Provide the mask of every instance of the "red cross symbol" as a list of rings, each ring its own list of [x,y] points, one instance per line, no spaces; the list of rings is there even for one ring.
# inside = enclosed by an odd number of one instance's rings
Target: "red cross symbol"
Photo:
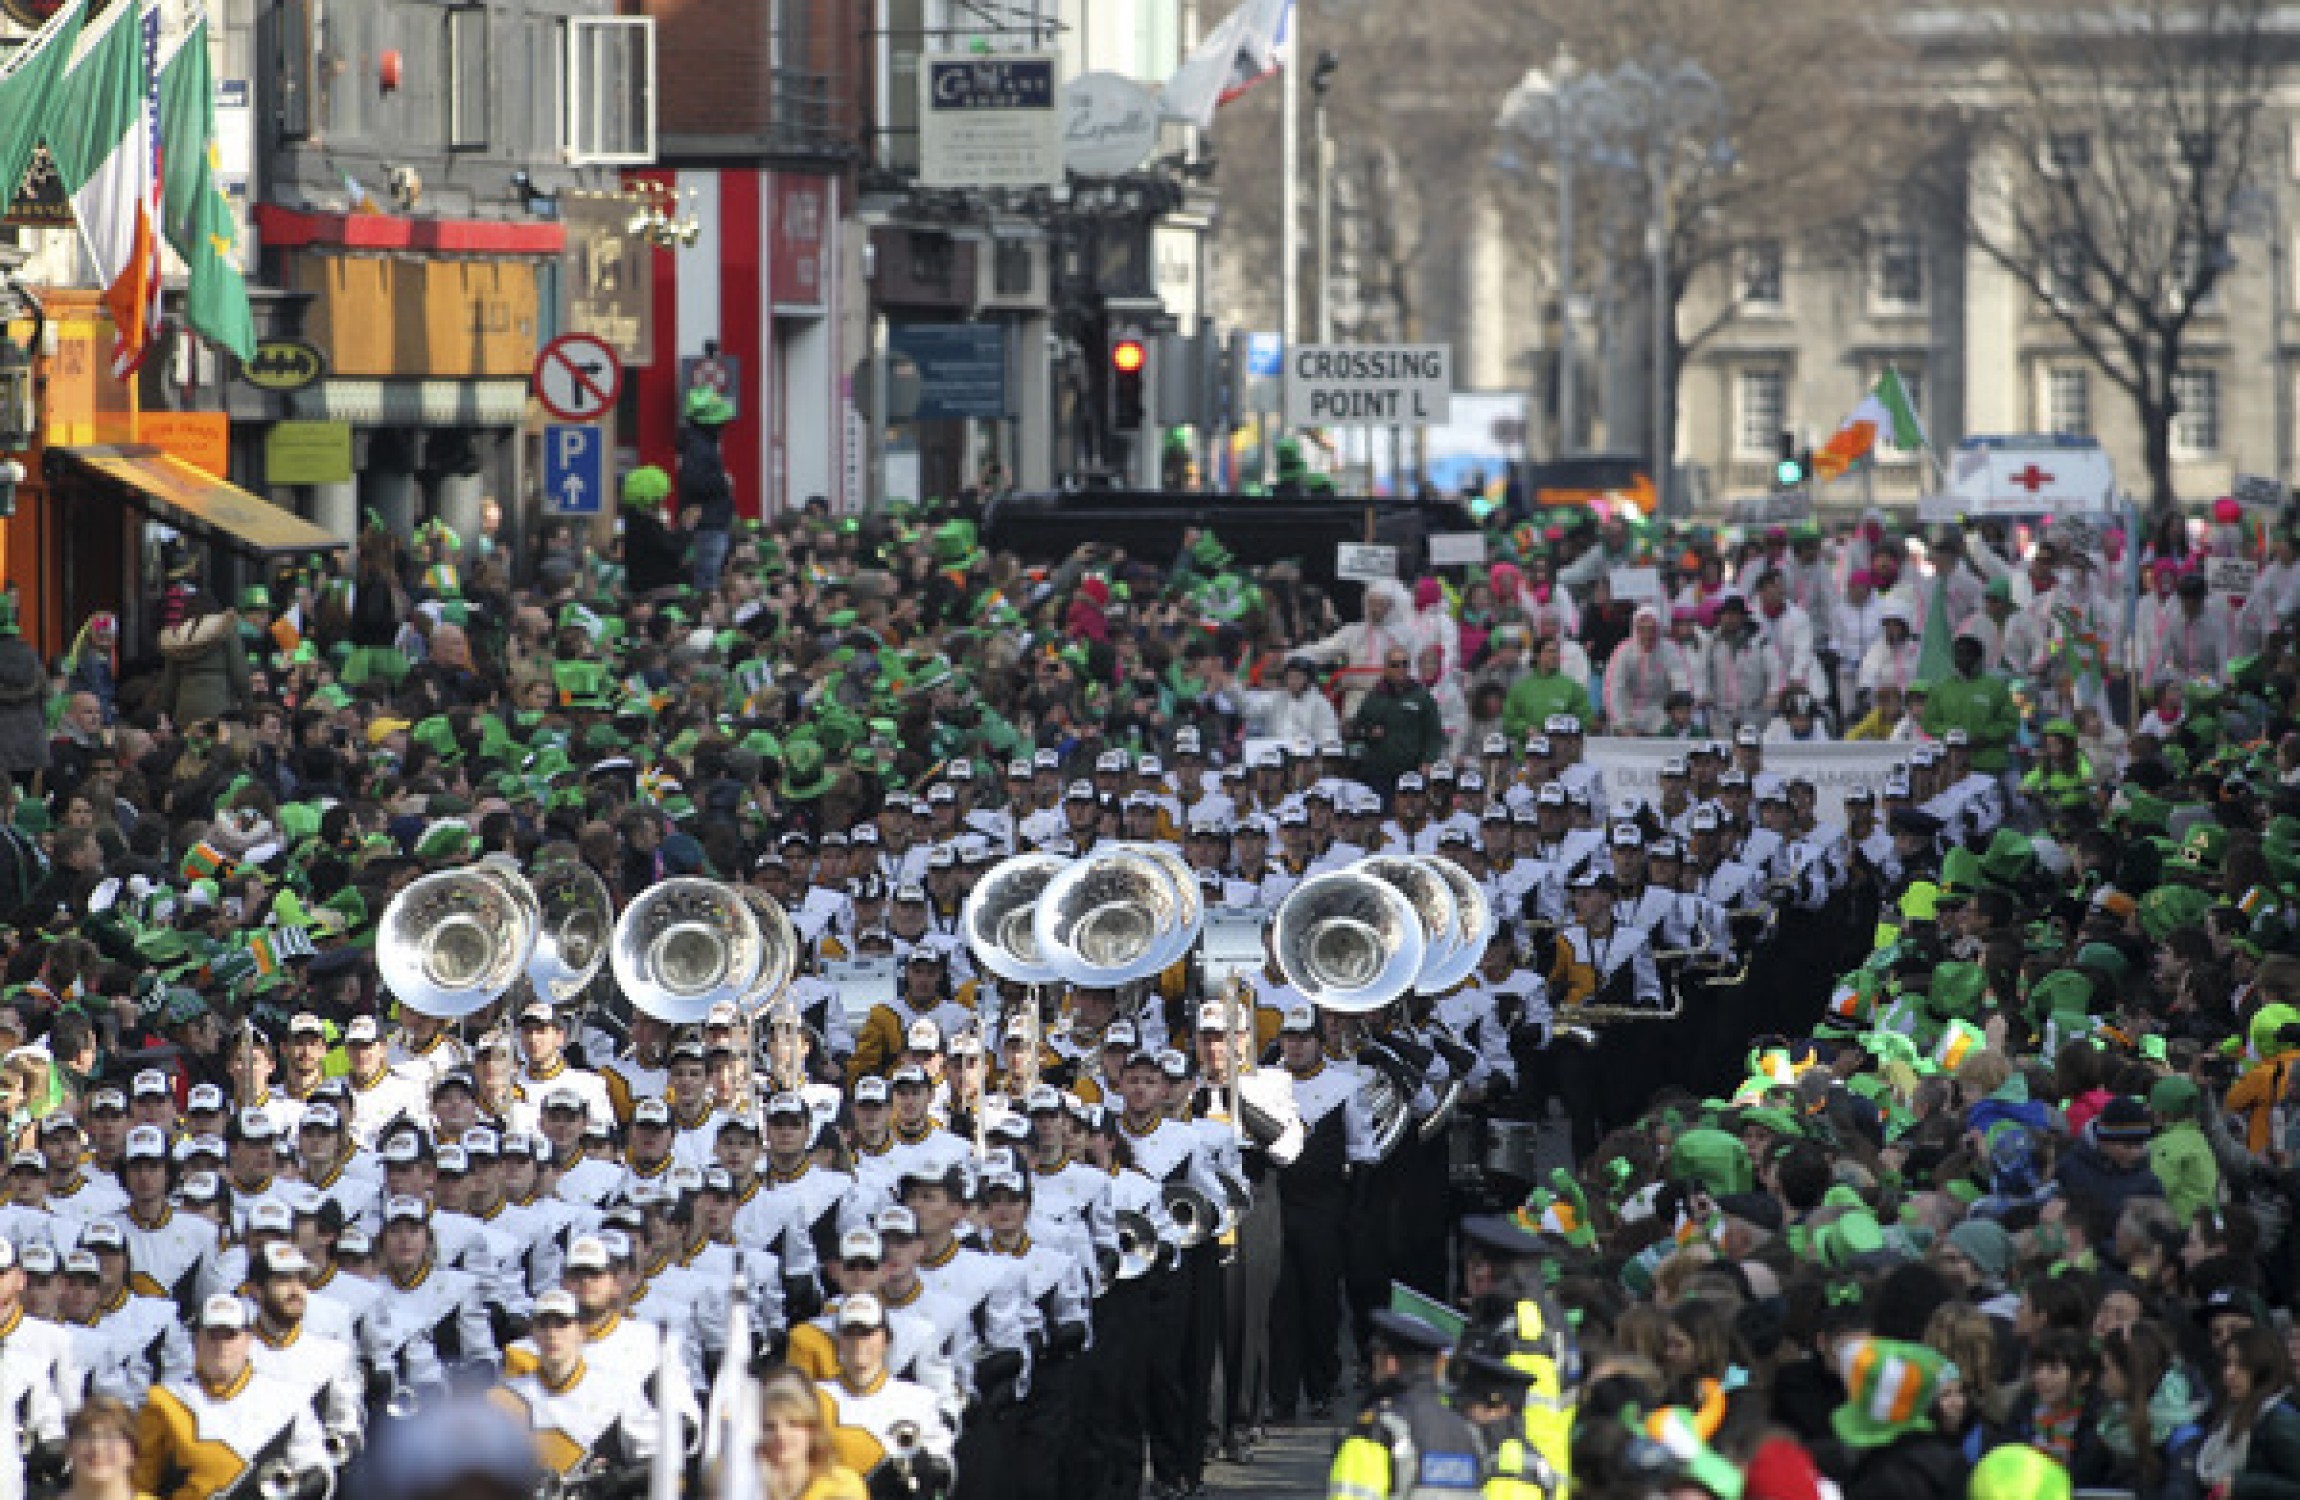
[[[2039,493],[2043,486],[2054,481],[2055,476],[2049,472],[2040,470],[2032,460],[2024,469],[2008,476],[2009,482],[2024,488],[2033,496]]]

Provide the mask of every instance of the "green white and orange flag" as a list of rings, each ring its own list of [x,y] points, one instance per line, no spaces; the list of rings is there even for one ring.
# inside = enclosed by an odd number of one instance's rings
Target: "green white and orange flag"
[[[111,374],[123,380],[139,368],[157,333],[160,307],[161,182],[157,60],[160,20],[156,0],[118,0],[87,22],[54,96],[46,138],[116,327]]]
[[[1836,479],[1870,456],[1880,439],[1889,439],[1896,448],[1912,452],[1927,445],[1924,432],[1897,372],[1888,366],[1876,383],[1824,447],[1814,452],[1813,465],[1816,476],[1823,481]]]

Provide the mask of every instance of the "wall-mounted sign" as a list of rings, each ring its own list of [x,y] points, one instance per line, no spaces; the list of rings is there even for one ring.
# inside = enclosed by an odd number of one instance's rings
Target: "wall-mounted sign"
[[[1091,177],[1118,177],[1139,167],[1159,143],[1159,115],[1155,97],[1146,87],[1123,75],[1105,70],[1084,74],[1064,84],[1065,123],[1064,142],[1065,164],[1069,171]]]
[[[274,424],[266,438],[266,481],[271,484],[329,484],[349,482],[353,478],[352,429],[348,422],[291,421]]]
[[[1056,84],[1057,58],[1053,53],[1008,53],[991,55],[924,58],[920,70],[920,186],[931,188],[978,188],[1052,186],[1064,180],[1063,114]]]
[[[241,368],[242,379],[260,389],[276,393],[289,393],[308,387],[326,374],[327,362],[324,353],[310,342],[298,339],[272,338],[258,341],[253,357]]]

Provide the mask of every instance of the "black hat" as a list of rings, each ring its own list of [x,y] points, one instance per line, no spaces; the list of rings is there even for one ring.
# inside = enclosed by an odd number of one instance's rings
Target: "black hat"
[[[1506,1215],[1482,1214],[1466,1217],[1461,1224],[1461,1233],[1466,1242],[1499,1257],[1512,1258],[1533,1258],[1545,1253],[1546,1247],[1540,1238],[1521,1227]]]
[[[1372,1338],[1398,1353],[1432,1355],[1444,1354],[1451,1346],[1452,1340],[1449,1335],[1419,1317],[1383,1308],[1371,1313]]]
[[[1766,1193],[1749,1192],[1724,1195],[1717,1200],[1718,1207],[1728,1217],[1740,1219],[1771,1234],[1779,1234],[1784,1226],[1784,1213],[1778,1200]]]
[[[1889,817],[1889,830],[1895,834],[1906,834],[1929,838],[1939,836],[1945,827],[1943,819],[1917,808],[1902,808],[1894,811]]]

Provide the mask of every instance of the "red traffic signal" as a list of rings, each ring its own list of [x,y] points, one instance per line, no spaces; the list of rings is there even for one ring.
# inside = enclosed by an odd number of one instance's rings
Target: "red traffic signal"
[[[1113,369],[1121,374],[1132,375],[1142,371],[1146,363],[1146,351],[1144,343],[1140,339],[1128,337],[1117,340],[1111,347],[1111,361]]]

